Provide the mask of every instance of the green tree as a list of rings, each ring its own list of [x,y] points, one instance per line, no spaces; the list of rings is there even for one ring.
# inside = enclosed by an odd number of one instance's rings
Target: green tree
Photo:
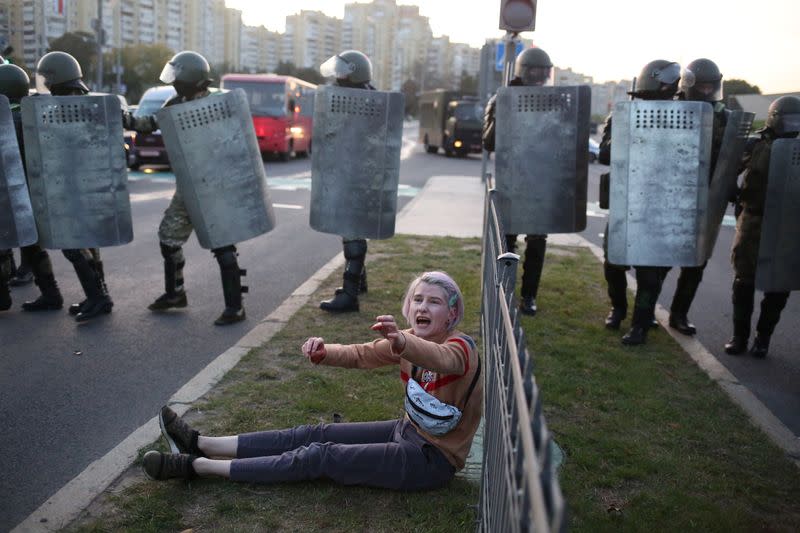
[[[739,94],[761,94],[760,88],[756,85],[750,85],[747,81],[740,79],[723,80],[723,94],[727,96]]]
[[[161,84],[159,77],[164,66],[174,54],[172,50],[164,45],[137,45],[124,47],[121,52],[121,64],[123,69],[122,80],[127,89],[125,96],[131,104],[138,102],[144,92],[149,88]],[[110,66],[116,62],[117,51],[106,54],[106,62],[107,68],[103,70],[109,73],[108,81],[114,75]]]
[[[97,48],[94,34],[87,32],[80,31],[78,32],[68,32],[57,38],[50,41],[48,51],[60,51],[68,53],[74,57],[80,65],[83,75],[83,79],[89,86],[94,80],[97,61]]]
[[[292,62],[286,61],[280,61],[274,72],[279,75],[292,76],[314,84],[324,84],[326,80],[319,72],[316,68],[310,67],[297,68]]]
[[[464,71],[462,74],[459,89],[460,92],[465,95],[477,95],[478,91],[478,77],[469,75]]]
[[[404,95],[405,116],[417,116],[418,110],[418,99],[419,85],[413,80],[406,80],[401,87],[401,91]]]

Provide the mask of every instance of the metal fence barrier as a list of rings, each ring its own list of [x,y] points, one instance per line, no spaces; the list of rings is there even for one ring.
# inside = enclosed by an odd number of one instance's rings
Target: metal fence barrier
[[[487,181],[483,232],[481,326],[485,367],[485,400],[482,474],[477,529],[481,532],[558,532],[566,530],[566,514],[565,505],[552,460],[554,442],[544,420],[540,394],[533,375],[533,359],[527,350],[516,307],[512,305],[519,256],[506,251],[505,235],[500,225],[494,198],[493,183],[490,177]]]

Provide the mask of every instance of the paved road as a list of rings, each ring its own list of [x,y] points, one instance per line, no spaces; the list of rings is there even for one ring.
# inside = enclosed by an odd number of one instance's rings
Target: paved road
[[[18,305],[37,294],[33,286],[13,289],[14,306],[10,312],[0,313],[0,427],[5,428],[0,444],[3,475],[0,479],[0,532],[12,528],[57,490],[152,417],[168,398],[210,361],[241,338],[258,320],[272,312],[290,293],[341,250],[340,238],[311,230],[308,225],[310,161],[301,159],[286,163],[266,162],[271,198],[276,207],[277,227],[270,233],[239,245],[241,267],[249,272],[244,282],[251,287],[245,298],[248,321],[221,329],[211,324],[223,307],[218,265],[210,252],[200,248],[193,236],[187,245],[185,274],[189,305],[188,309],[158,316],[145,307],[163,291],[163,274],[156,229],[174,188],[174,176],[168,172],[130,174],[135,239],[130,245],[102,250],[107,279],[115,307],[112,314],[79,326],[64,311],[41,314],[21,313]],[[437,174],[479,174],[480,162],[476,158],[455,160],[424,154],[413,142],[416,132],[407,127],[401,178],[401,208],[430,177]],[[82,293],[68,261],[57,251],[52,256],[56,275],[67,303],[80,300]]]
[[[732,213],[730,209],[726,221],[721,229],[715,249],[689,314],[690,319],[698,328],[697,338],[719,361],[757,396],[796,436],[800,436],[800,338],[797,334],[800,329],[800,298],[796,293],[791,296],[771,341],[769,357],[761,361],[748,356],[731,356],[724,353],[723,346],[732,335],[732,321],[731,286],[733,275],[730,263],[730,251],[734,233]],[[595,215],[588,218],[587,228],[581,235],[601,247],[606,222],[605,213],[596,206],[599,175],[609,167],[595,164],[590,166],[589,195],[590,209]],[[665,281],[659,303],[669,310],[679,269],[673,269]],[[754,333],[761,294],[757,293],[753,325]]]

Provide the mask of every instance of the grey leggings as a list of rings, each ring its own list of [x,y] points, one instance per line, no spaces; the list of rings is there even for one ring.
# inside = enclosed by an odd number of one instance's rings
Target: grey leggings
[[[237,456],[231,463],[230,476],[232,480],[257,483],[269,483],[327,478],[345,485],[362,485],[402,490],[422,490],[442,487],[451,480],[456,470],[438,449],[421,437],[409,421],[402,419],[377,422],[323,424],[299,426],[291,429],[243,434],[239,436]]]

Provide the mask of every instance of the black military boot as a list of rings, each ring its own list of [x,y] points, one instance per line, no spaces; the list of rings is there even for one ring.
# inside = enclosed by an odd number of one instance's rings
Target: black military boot
[[[2,251],[0,257],[0,311],[4,311],[10,309],[12,305],[12,302],[8,283],[12,273],[13,259],[13,254]]]
[[[632,319],[632,327],[621,339],[622,344],[630,346],[645,344],[647,335],[652,319],[652,313],[649,308],[639,307],[635,307]]]
[[[766,292],[761,303],[761,310],[756,328],[756,336],[753,344],[749,352],[751,356],[762,358],[767,356],[771,336],[780,318],[780,315],[786,304],[789,296],[789,292]]]
[[[63,307],[63,299],[53,273],[51,261],[47,252],[38,247],[23,248],[23,253],[27,255],[29,260],[35,283],[39,288],[41,292],[40,296],[36,300],[23,303],[22,310],[28,312],[59,310]]]
[[[749,355],[758,358],[764,358],[767,356],[769,347],[770,337],[762,335],[757,333],[752,346],[749,351]]]
[[[362,271],[359,283],[359,294],[364,294],[368,292],[367,273],[365,265],[362,269]]]
[[[532,296],[522,296],[519,306],[520,312],[525,315],[531,316],[535,316],[537,312],[537,308],[535,300]]]
[[[60,310],[63,306],[63,299],[53,273],[46,273],[35,276],[35,282],[42,294],[35,300],[23,303],[22,306],[23,311],[32,312],[56,310]]]
[[[342,289],[336,291],[333,298],[320,303],[320,308],[330,312],[355,312],[359,311],[358,295],[362,277],[367,249],[366,240],[344,240],[343,248],[346,261]]]
[[[225,304],[225,309],[215,321],[214,325],[228,325],[245,320],[246,315],[242,302],[242,293],[248,292],[248,287],[241,284],[241,277],[246,275],[246,270],[239,268],[235,246],[228,246],[223,248],[213,250],[220,267],[222,285]]]
[[[28,285],[34,280],[34,276],[31,267],[22,260],[20,264],[17,268],[16,271],[9,281],[8,284],[13,287]]]
[[[694,267],[682,267],[676,284],[676,288],[670,310],[669,326],[685,335],[690,336],[696,334],[696,328],[688,319],[688,311],[695,296],[700,283],[702,280],[705,265]]]
[[[152,303],[147,308],[152,311],[162,311],[174,308],[185,308],[188,304],[187,296],[184,287],[183,269],[185,265],[185,260],[180,246],[173,247],[160,243],[161,251],[164,262],[165,292]]]
[[[625,308],[613,307],[610,311],[605,320],[605,328],[613,330],[619,330],[622,322],[626,317],[627,313],[627,309]]]
[[[104,290],[100,276],[92,261],[87,259],[83,258],[75,261],[68,257],[73,264],[80,283],[87,297],[84,303],[80,306],[80,310],[75,317],[77,322],[82,322],[87,321],[100,315],[110,313],[113,307],[113,303]],[[79,253],[79,251],[73,251]]]
[[[669,324],[671,328],[675,329],[684,335],[691,336],[696,333],[696,328],[693,324],[689,322],[686,314],[671,312],[669,319]]]
[[[520,290],[521,294],[520,311],[523,315],[534,316],[537,312],[536,299],[542,272],[546,248],[546,235],[526,235],[526,243],[521,280],[522,281]]]
[[[750,325],[749,321],[747,323],[739,322],[734,322],[734,332],[732,337],[724,346],[725,352],[730,355],[739,355],[747,351],[747,347],[750,331]]]
[[[750,328],[751,320],[754,304],[754,298],[755,288],[754,284],[739,278],[735,278],[732,287],[733,321],[733,335],[729,342],[724,345],[725,353],[732,355],[738,355],[747,351],[747,346],[750,334]]]

